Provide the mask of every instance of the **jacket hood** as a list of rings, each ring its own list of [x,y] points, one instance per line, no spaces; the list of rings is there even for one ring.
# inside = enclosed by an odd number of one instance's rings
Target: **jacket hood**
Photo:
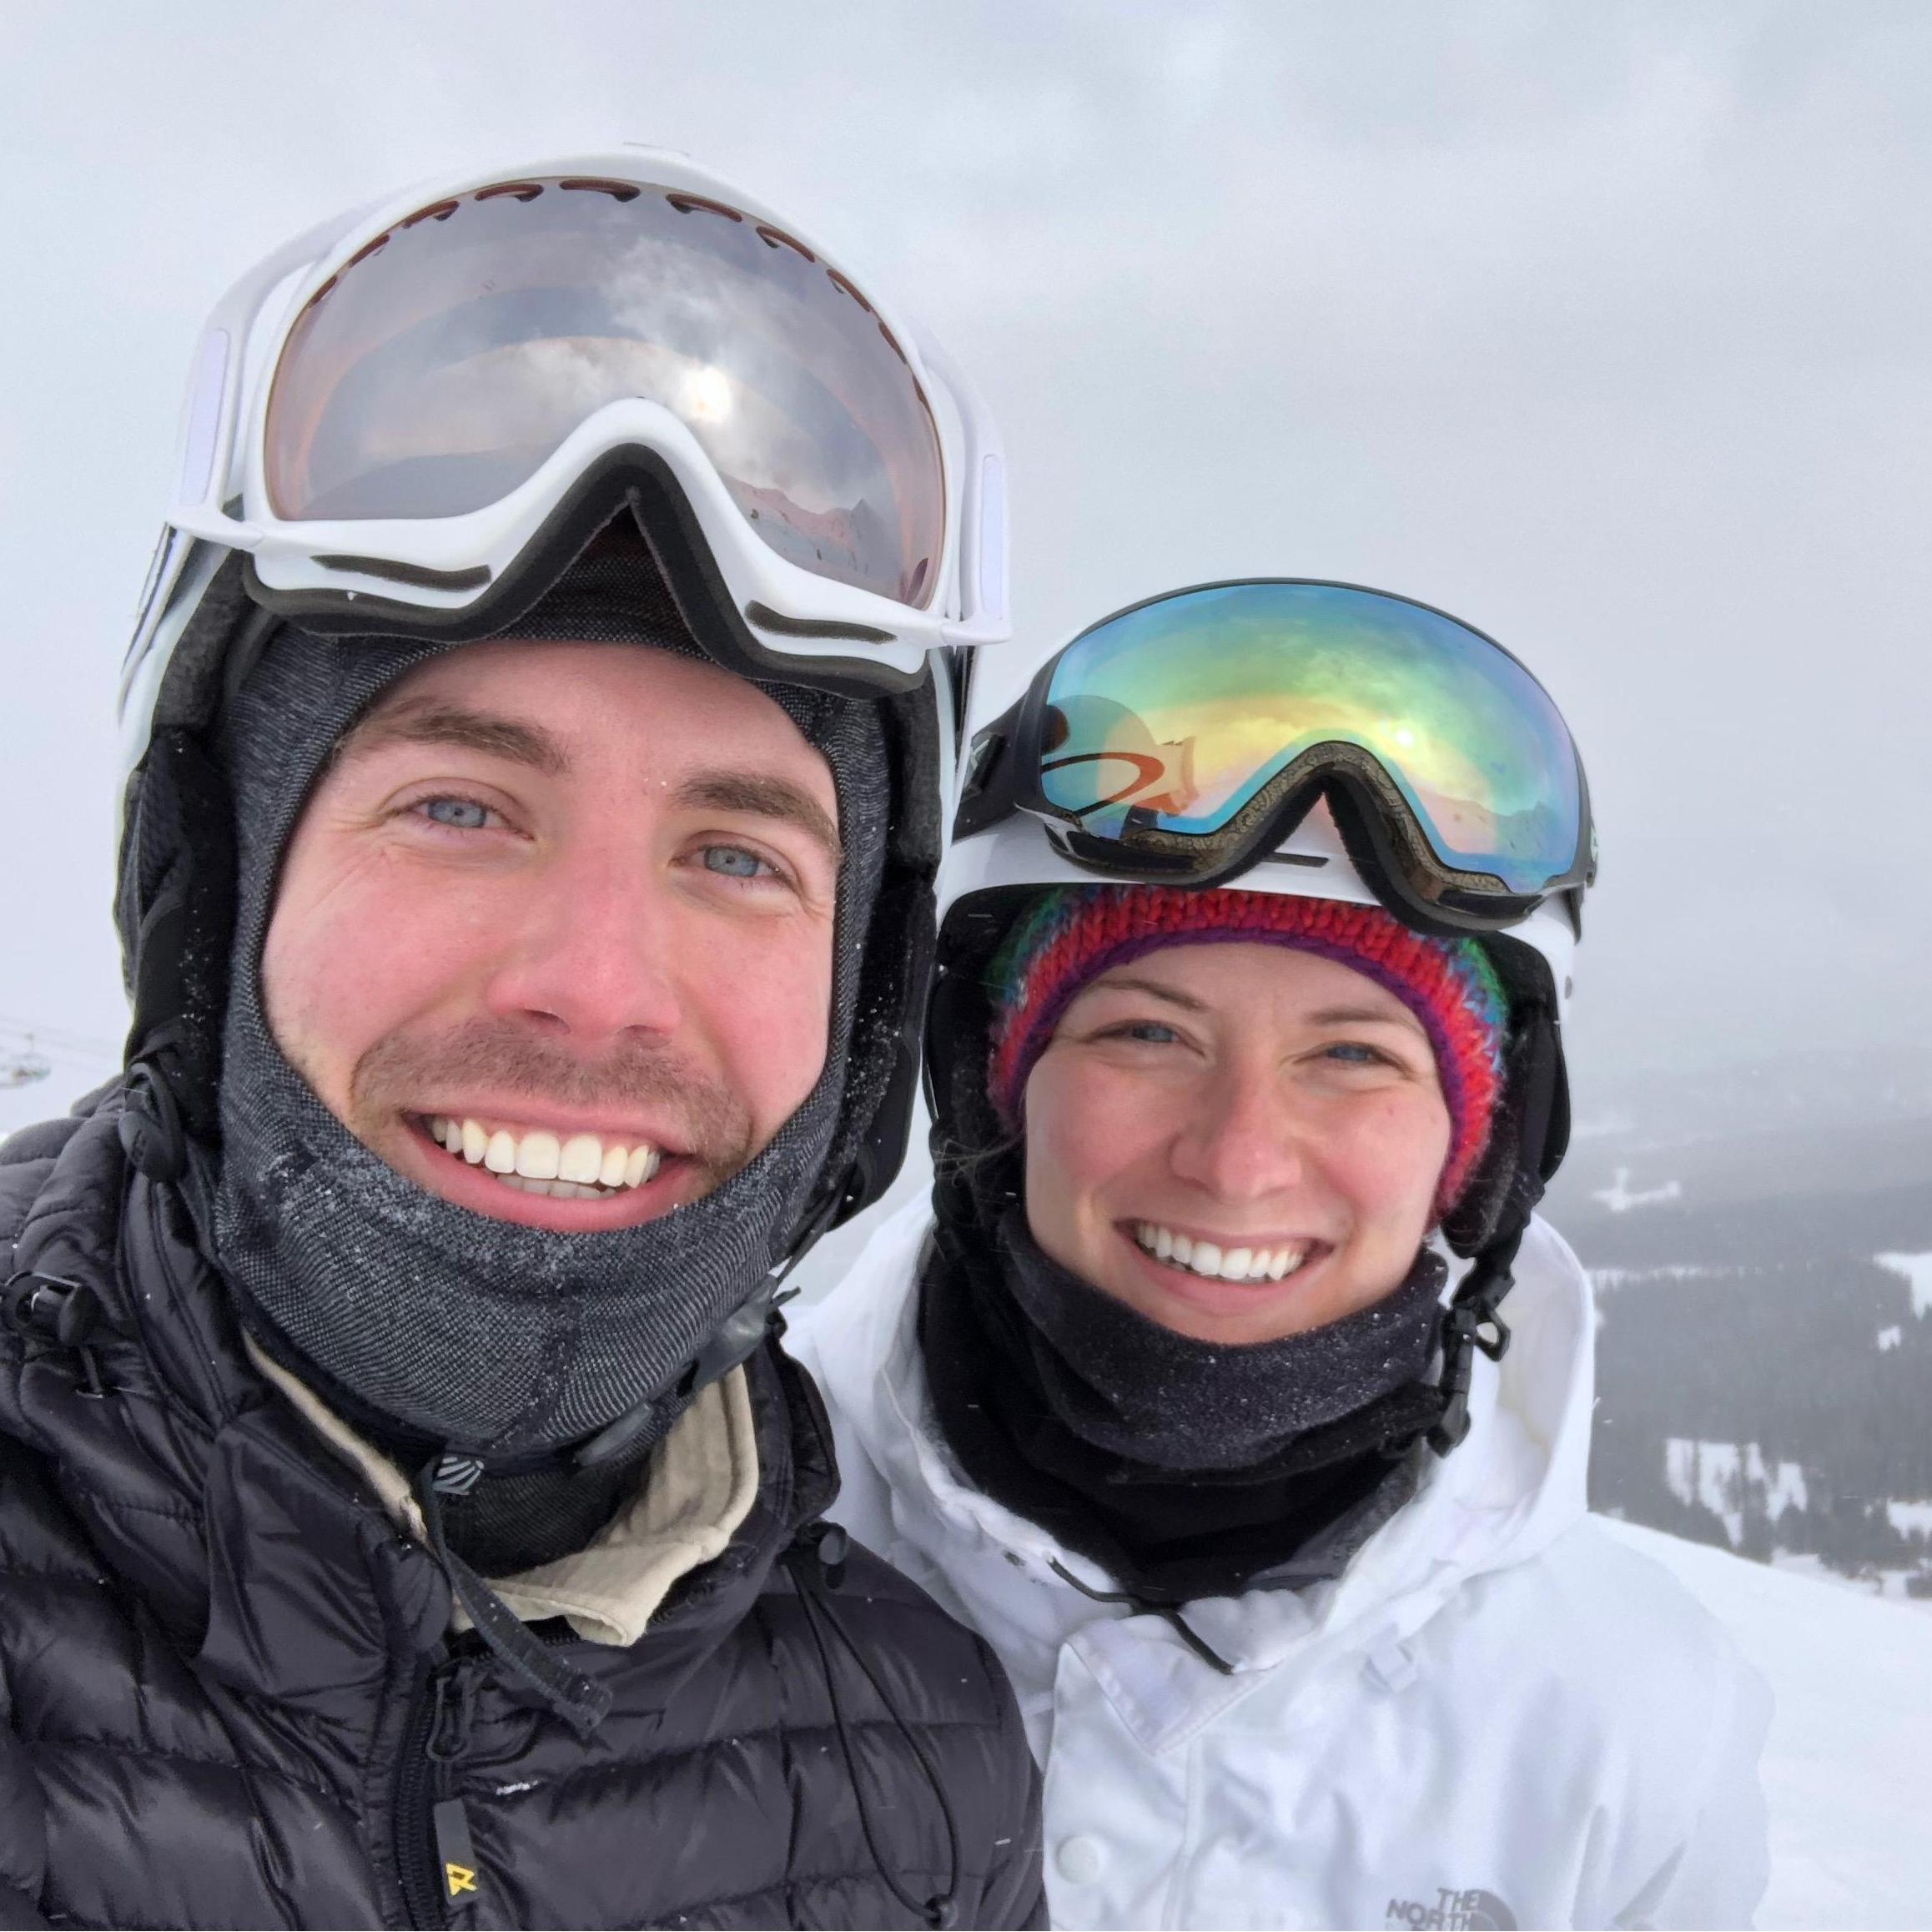
[[[175,1179],[184,1160],[184,1136],[213,1146],[219,1139],[218,1089],[239,903],[235,809],[220,740],[236,696],[285,626],[254,596],[241,553],[207,557],[177,594],[193,606],[158,671],[150,729],[124,789],[114,911],[133,1015],[127,1045],[130,1152],[153,1178]],[[878,1198],[902,1162],[918,1084],[918,1029],[932,953],[949,688],[929,672],[904,691],[844,693],[873,709],[882,735],[888,802],[882,873],[862,931],[848,936],[857,955],[853,1028],[835,1141],[808,1218],[810,1240]],[[496,611],[481,629],[442,633],[423,653],[493,637],[527,635],[532,621],[569,620],[569,636],[627,636],[634,626],[703,657],[707,621],[665,574],[658,544],[636,501],[626,499],[585,534],[586,548],[547,586],[527,586],[537,607]],[[319,623],[301,627],[340,663],[352,662],[359,639],[395,647],[407,641],[360,626],[340,633]]]
[[[690,1395],[740,1361],[764,1336],[778,1274],[823,1232],[888,1183],[903,1150],[930,939],[941,752],[939,689],[930,674],[906,691],[853,696],[804,684],[753,679],[832,768],[845,853],[838,875],[829,1036],[813,1089],[746,1166],[698,1200],[641,1225],[584,1235],[543,1235],[440,1201],[370,1152],[317,1099],[268,1028],[259,969],[281,862],[330,748],[381,692],[430,656],[482,639],[332,633],[276,620],[225,565],[203,591],[160,680],[152,735],[129,787],[118,907],[134,1003],[123,1141],[150,1180],[184,1182],[209,1250],[263,1346],[412,1464],[441,1449],[491,1459],[493,1476],[520,1462],[580,1452],[612,1467],[664,1432]],[[637,517],[622,509],[504,633],[516,639],[579,638],[712,660]],[[586,1522],[603,1504],[579,1486]],[[344,1291],[345,1257],[362,1286]]]

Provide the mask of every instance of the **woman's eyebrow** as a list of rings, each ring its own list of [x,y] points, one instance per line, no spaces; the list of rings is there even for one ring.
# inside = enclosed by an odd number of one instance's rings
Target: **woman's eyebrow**
[[[1205,1002],[1155,980],[1133,974],[1110,974],[1095,983],[1092,989],[1095,991],[1115,990],[1136,991],[1191,1013],[1201,1013],[1209,1010]]]
[[[1365,1005],[1326,1006],[1303,1017],[1306,1024],[1320,1027],[1371,1024],[1410,1027],[1422,1032],[1421,1024],[1404,1008],[1393,1010]],[[1137,992],[1192,1014],[1208,1011],[1206,1003],[1150,978],[1121,973],[1094,982],[1092,991],[1116,990]]]
[[[1306,1016],[1306,1024],[1317,1027],[1376,1024],[1411,1027],[1421,1032],[1421,1024],[1406,1008],[1395,1009],[1361,1005],[1322,1008]]]

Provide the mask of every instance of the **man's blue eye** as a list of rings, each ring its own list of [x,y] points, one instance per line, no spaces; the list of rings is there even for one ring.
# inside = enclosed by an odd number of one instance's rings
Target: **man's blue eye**
[[[756,877],[765,869],[765,863],[755,854],[743,848],[712,845],[704,849],[703,862],[707,869],[732,877],[748,878]]]
[[[455,829],[474,830],[485,828],[490,816],[489,809],[474,801],[453,797],[426,800],[423,808],[429,818],[436,823]]]

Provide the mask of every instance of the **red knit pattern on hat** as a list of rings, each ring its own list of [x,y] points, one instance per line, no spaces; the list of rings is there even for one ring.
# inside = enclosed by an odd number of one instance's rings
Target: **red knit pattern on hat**
[[[1421,1023],[1431,1043],[1452,1126],[1452,1146],[1437,1190],[1437,1211],[1445,1212],[1458,1199],[1485,1147],[1502,1084],[1502,1001],[1492,968],[1472,943],[1441,941],[1412,932],[1379,907],[1235,890],[1186,891],[1151,887],[1074,888],[1057,893],[1009,963],[994,1034],[988,1092],[1007,1130],[1019,1131],[1025,1081],[1074,994],[1098,974],[1166,945],[1241,941],[1277,943],[1318,954],[1363,974],[1401,999]]]

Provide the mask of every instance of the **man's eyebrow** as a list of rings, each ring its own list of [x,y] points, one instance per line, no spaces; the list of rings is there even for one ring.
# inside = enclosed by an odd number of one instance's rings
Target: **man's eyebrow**
[[[339,755],[360,754],[393,742],[451,745],[523,764],[553,778],[566,773],[570,760],[556,738],[541,727],[430,697],[375,711],[345,739]]]
[[[819,844],[834,867],[843,861],[843,848],[836,822],[809,793],[790,781],[767,774],[728,769],[697,772],[680,782],[674,802],[687,808],[708,808],[774,819],[795,825]]]

